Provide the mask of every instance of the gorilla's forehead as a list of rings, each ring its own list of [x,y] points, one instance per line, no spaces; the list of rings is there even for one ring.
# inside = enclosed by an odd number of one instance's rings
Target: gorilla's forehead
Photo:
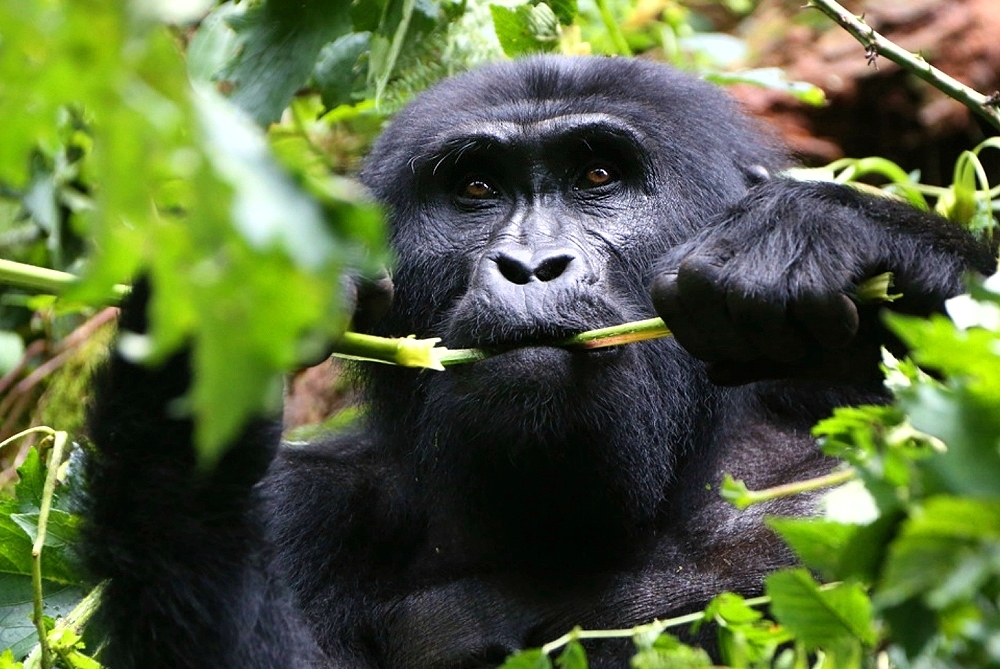
[[[542,145],[575,137],[583,140],[596,135],[611,136],[629,140],[640,146],[647,139],[646,134],[627,119],[610,113],[567,113],[561,112],[548,115],[541,114],[530,117],[515,113],[504,114],[502,109],[486,117],[459,123],[439,135],[430,145],[431,154],[434,155],[475,144],[492,145]]]

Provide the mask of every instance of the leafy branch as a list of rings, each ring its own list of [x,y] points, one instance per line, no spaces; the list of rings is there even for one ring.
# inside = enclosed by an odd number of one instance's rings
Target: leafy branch
[[[874,63],[877,57],[881,55],[922,79],[983,117],[1000,131],[1000,102],[996,95],[986,96],[971,88],[931,65],[923,58],[910,52],[895,44],[877,32],[862,19],[852,14],[834,0],[809,0],[807,6],[816,8],[841,26],[864,46],[870,63]]]
[[[44,433],[53,443],[41,499],[36,534],[31,550],[32,563],[33,621],[36,627],[40,645],[40,665],[42,669],[50,669],[52,665],[51,650],[47,643],[47,633],[45,625],[41,559],[46,537],[49,516],[59,468],[69,435],[64,431],[57,431],[48,427],[40,426],[23,431],[0,443],[0,448],[18,439],[37,433]]]

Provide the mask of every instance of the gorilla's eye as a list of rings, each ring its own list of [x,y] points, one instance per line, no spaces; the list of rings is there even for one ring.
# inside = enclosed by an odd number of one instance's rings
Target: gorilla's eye
[[[461,189],[459,195],[465,198],[478,200],[489,199],[496,196],[496,190],[487,182],[481,179],[470,179]]]
[[[599,187],[610,183],[616,180],[616,176],[614,171],[610,166],[599,164],[590,167],[585,171],[577,183],[577,187],[585,189]]]

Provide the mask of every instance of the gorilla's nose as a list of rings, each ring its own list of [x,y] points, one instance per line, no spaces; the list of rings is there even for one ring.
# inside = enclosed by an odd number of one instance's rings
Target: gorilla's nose
[[[549,249],[537,252],[533,252],[527,249],[508,249],[493,254],[490,258],[501,278],[516,285],[526,285],[533,281],[550,282],[563,278],[571,278],[579,263],[575,253],[567,249]]]

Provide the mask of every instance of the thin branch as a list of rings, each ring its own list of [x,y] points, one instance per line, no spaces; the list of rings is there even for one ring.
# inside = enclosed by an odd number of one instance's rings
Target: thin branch
[[[733,479],[727,474],[722,491],[722,497],[741,510],[755,504],[793,496],[808,492],[834,487],[854,480],[859,476],[854,468],[849,467],[826,475],[755,491],[747,489],[744,483]]]
[[[870,61],[874,62],[874,58],[880,55],[902,67],[963,104],[987,120],[992,125],[1000,131],[1000,111],[998,107],[996,94],[988,97],[969,87],[929,64],[925,59],[898,46],[877,32],[862,19],[852,14],[834,0],[809,0],[807,6],[816,8],[840,25],[864,46]]]
[[[69,273],[12,261],[0,259],[0,282],[13,286],[55,294],[60,294],[80,281],[77,276]],[[121,299],[128,291],[127,286],[117,285],[113,288],[111,297],[115,300]]]
[[[629,638],[636,636],[640,631],[654,629],[658,635],[668,629],[694,623],[703,619],[705,615],[704,610],[661,621],[657,620],[651,623],[632,628],[601,630],[584,630],[577,628],[552,641],[545,644],[541,647],[542,654],[547,655],[563,647],[572,641],[590,639]],[[744,599],[744,603],[750,607],[768,605],[772,599],[768,596],[761,596],[757,597]]]

